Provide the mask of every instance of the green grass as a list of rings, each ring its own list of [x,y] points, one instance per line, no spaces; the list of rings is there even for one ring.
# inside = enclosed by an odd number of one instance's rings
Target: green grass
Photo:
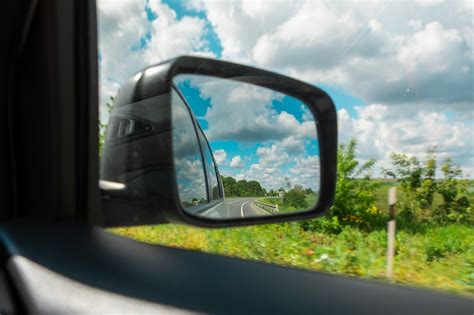
[[[294,207],[283,205],[282,200],[281,198],[270,198],[264,197],[257,200],[260,201],[260,202],[273,205],[278,205],[279,207],[279,213],[282,213],[296,211],[308,210],[306,209],[299,209]],[[312,195],[306,195],[306,200],[308,207],[308,209],[314,207],[317,201],[317,195],[310,194]]]
[[[382,280],[384,282],[386,243],[386,229],[364,232],[354,228],[345,228],[341,234],[327,234],[302,230],[298,223],[285,223],[281,224],[265,225],[238,228],[206,229],[169,224],[163,225],[111,229],[113,233],[124,235],[144,242],[207,252],[217,254],[261,261],[281,265]],[[394,268],[394,282],[450,292],[474,297],[474,227],[456,224],[445,226],[436,226],[428,222],[422,228],[413,230],[401,227],[397,230],[396,243],[396,254]],[[377,206],[382,211],[386,211],[387,190],[392,184],[388,182],[383,184],[377,191]],[[278,199],[263,198],[262,202],[275,203]]]
[[[366,233],[348,227],[339,235],[328,235],[316,232],[306,232],[301,230],[298,224],[287,223],[285,224],[257,226],[241,228],[212,229],[204,229],[170,224],[166,225],[123,228],[114,229],[113,232],[144,242],[207,252],[217,254],[267,262],[275,264],[383,280],[385,268],[386,234],[384,230]],[[397,252],[395,260],[394,277],[395,282],[407,284],[474,296],[474,228],[460,225],[453,225],[445,227],[434,227],[421,234],[413,234],[403,231],[397,232]]]

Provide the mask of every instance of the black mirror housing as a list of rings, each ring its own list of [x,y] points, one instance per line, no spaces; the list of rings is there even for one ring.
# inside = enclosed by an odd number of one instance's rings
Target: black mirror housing
[[[277,74],[247,66],[205,58],[184,56],[149,67],[139,72],[122,86],[116,98],[109,123],[108,135],[103,148],[100,174],[102,194],[102,215],[98,224],[104,226],[121,226],[155,224],[167,222],[183,223],[207,227],[219,227],[249,225],[307,219],[322,215],[332,204],[335,192],[337,161],[337,114],[331,98],[323,91],[309,84]],[[184,211],[178,195],[176,173],[172,144],[172,100],[173,78],[180,74],[196,74],[246,82],[299,98],[307,104],[313,115],[317,117],[316,126],[319,139],[320,187],[318,201],[314,207],[304,212],[287,213],[273,216],[237,218],[216,220],[210,218],[193,216]],[[148,173],[147,178],[153,178],[153,185],[145,183],[140,174]],[[119,184],[125,180],[127,185]],[[152,173],[159,168],[160,172]]]

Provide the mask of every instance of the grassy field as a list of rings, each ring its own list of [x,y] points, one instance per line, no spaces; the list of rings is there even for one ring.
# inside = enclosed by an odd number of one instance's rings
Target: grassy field
[[[279,207],[279,211],[280,213],[289,212],[297,210],[301,210],[302,209],[297,209],[293,207],[289,206],[283,205],[282,200],[281,198],[269,198],[265,197],[259,199],[260,202],[273,205],[278,205]],[[308,207],[309,208],[313,208],[317,201],[317,195],[311,194],[310,195],[306,195],[306,200]]]
[[[341,234],[327,234],[304,231],[297,222],[239,228],[205,229],[169,224],[165,225],[119,228],[110,231],[144,242],[207,252],[215,254],[237,257],[288,266],[375,279],[384,281],[386,242],[386,233],[385,229],[368,232],[363,232],[355,228],[345,228]],[[398,229],[394,276],[394,282],[450,292],[474,297],[474,228],[470,226],[454,224],[446,226],[436,226],[428,223],[416,232],[404,229]],[[377,206],[386,210],[386,197],[389,184],[381,186],[377,192]]]

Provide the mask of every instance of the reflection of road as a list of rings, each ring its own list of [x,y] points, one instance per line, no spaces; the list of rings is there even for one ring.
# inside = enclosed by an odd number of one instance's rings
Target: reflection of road
[[[254,202],[259,198],[253,197],[238,197],[236,198],[227,198],[220,204],[201,213],[201,215],[211,218],[236,218],[243,217],[258,216],[269,215],[270,213],[256,206]]]

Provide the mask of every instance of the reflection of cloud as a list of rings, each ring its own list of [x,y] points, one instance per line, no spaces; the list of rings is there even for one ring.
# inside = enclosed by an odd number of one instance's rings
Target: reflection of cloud
[[[315,179],[319,179],[320,174],[320,170],[319,157],[317,156],[310,156],[306,157],[296,157],[296,163],[290,171],[296,178],[304,179],[311,178]]]
[[[230,167],[237,168],[242,168],[243,164],[240,156],[234,156],[231,161],[230,163]]]
[[[201,102],[206,99],[211,103],[203,119],[209,124],[205,135],[211,140],[231,140],[257,142],[261,142],[269,140],[280,140],[290,136],[299,137],[316,137],[316,127],[309,111],[304,109],[308,107],[297,100],[274,91],[247,83],[196,75],[180,75],[173,81],[182,83],[185,79],[189,80],[190,84],[199,91],[200,100],[193,99],[191,95],[182,94],[192,106],[193,102]],[[299,121],[290,111],[302,112],[303,120]],[[277,100],[280,110],[276,111],[273,104]]]
[[[199,148],[198,139],[193,126],[191,116],[185,105],[177,95],[173,89],[172,96],[172,120],[173,154],[177,159],[181,159],[187,156],[189,156],[194,159],[194,157],[200,154]]]
[[[292,151],[291,145],[287,144],[292,143],[292,139],[287,140],[285,139],[281,141],[272,141],[256,149],[255,155],[258,157],[257,163],[253,163],[247,168],[239,169],[238,173],[233,168],[222,168],[221,173],[226,176],[231,176],[238,180],[244,179],[247,180],[255,180],[261,183],[262,187],[268,190],[273,189],[275,190],[281,187],[287,187],[287,182],[290,182],[291,186],[300,185],[306,188],[311,188],[317,192],[319,189],[320,171],[319,160],[319,156],[305,149],[304,144],[301,150]]]
[[[219,167],[224,162],[227,156],[227,153],[222,149],[218,149],[213,152],[214,158],[216,162],[218,165]]]
[[[178,190],[181,202],[191,203],[195,200],[207,200],[207,194],[204,169],[197,136],[193,125],[191,117],[185,105],[177,95],[173,91],[172,104],[172,127],[173,153],[175,165]]]
[[[293,185],[300,185],[318,190],[319,186],[319,157],[314,155],[314,148],[306,147],[312,141],[317,143],[317,136],[314,118],[304,104],[267,89],[245,83],[197,75],[181,75],[174,81],[182,84],[186,81],[197,90],[200,100],[196,98],[196,94],[183,94],[192,109],[193,105],[210,104],[204,118],[207,123],[207,127],[204,131],[212,146],[212,141],[232,140],[240,143],[249,141],[259,143],[256,151],[249,156],[236,155],[231,158],[230,162],[224,163],[228,152],[221,149],[214,152],[216,160],[221,168],[222,174],[235,176],[236,179],[257,180],[267,189],[276,189],[287,186],[288,181]],[[249,160],[258,157],[258,162],[251,164],[250,169],[245,169],[244,160]],[[294,113],[299,113],[299,120]],[[284,177],[290,177],[287,181]],[[237,169],[241,170],[238,174]]]
[[[291,136],[287,138],[282,140],[281,144],[285,149],[288,153],[292,154],[301,153],[305,151],[304,143],[302,139],[299,139],[294,136]]]
[[[194,160],[190,158],[186,159],[175,159],[176,174],[177,180],[178,188],[179,195],[182,202],[192,202],[193,199],[201,200],[202,199],[207,200],[207,189],[206,191],[204,172],[203,165],[200,157],[196,157],[196,159]]]

